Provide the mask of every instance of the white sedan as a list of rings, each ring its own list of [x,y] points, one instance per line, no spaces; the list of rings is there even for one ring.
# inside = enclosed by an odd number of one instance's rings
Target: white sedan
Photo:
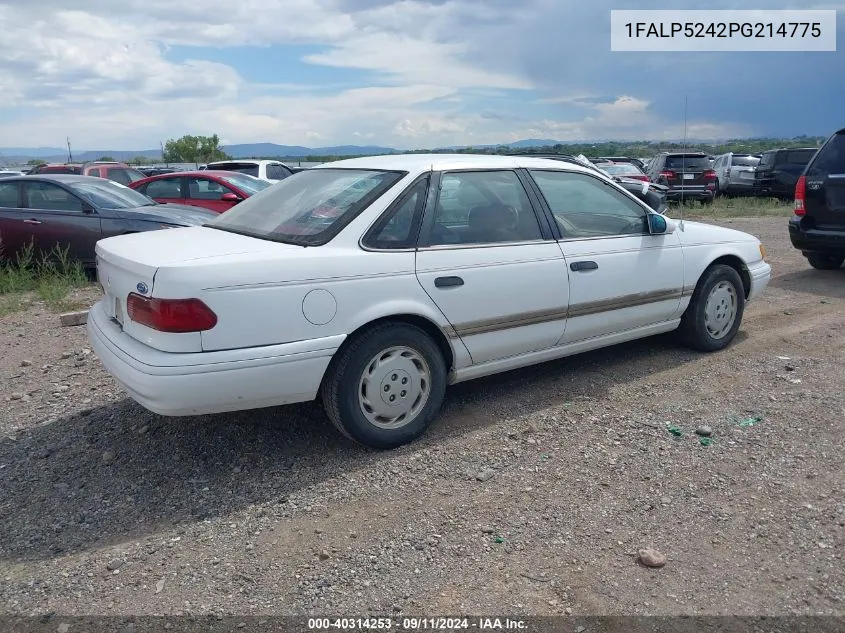
[[[577,165],[538,158],[471,155],[395,155],[338,161],[298,173],[255,195],[203,226],[111,237],[97,243],[99,279],[106,294],[90,311],[87,326],[91,344],[104,366],[136,401],[155,413],[174,416],[234,411],[321,399],[329,418],[348,437],[375,448],[394,447],[418,438],[437,416],[447,385],[677,329],[683,341],[697,350],[714,351],[726,347],[738,332],[746,303],[765,290],[771,270],[759,239],[740,231],[687,221],[681,223],[654,212],[607,177]]]

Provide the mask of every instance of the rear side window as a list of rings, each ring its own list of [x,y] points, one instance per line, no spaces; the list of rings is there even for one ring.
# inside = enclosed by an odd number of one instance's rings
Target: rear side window
[[[807,170],[807,175],[813,177],[825,176],[831,174],[845,174],[845,133],[838,133],[828,140],[828,141],[819,151]]]
[[[735,166],[741,166],[752,167],[757,166],[760,162],[758,158],[753,157],[733,156],[731,164]]]
[[[785,152],[786,156],[782,162],[799,165],[806,165],[812,158],[815,153],[815,150],[796,150]]]
[[[762,154],[759,165],[771,165],[774,161],[774,152],[766,152]]]
[[[370,248],[385,249],[394,249],[411,248],[416,244],[420,223],[428,192],[429,180],[425,178],[412,185],[379,219],[373,226],[364,238],[363,243]]]
[[[18,208],[18,202],[19,182],[0,182],[0,207],[9,208]]]
[[[667,169],[683,169],[692,170],[701,169],[705,170],[711,168],[711,164],[708,158],[703,156],[667,156],[665,167]]]

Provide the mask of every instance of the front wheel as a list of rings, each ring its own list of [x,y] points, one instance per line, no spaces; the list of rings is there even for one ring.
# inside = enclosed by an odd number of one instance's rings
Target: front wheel
[[[819,254],[806,255],[808,261],[813,268],[820,270],[835,270],[839,269],[845,260],[845,257],[833,255]]]
[[[380,449],[394,448],[412,441],[422,435],[437,415],[443,402],[446,384],[446,366],[440,349],[427,333],[412,325],[401,323],[385,323],[366,331],[345,348],[332,363],[321,388],[322,401],[327,415],[336,427],[346,436],[369,447]]]
[[[735,269],[729,266],[718,264],[707,269],[699,280],[688,307],[682,317],[679,333],[684,343],[693,348],[702,351],[716,351],[727,347],[735,337],[740,325],[744,311],[745,299],[744,288],[740,276]]]

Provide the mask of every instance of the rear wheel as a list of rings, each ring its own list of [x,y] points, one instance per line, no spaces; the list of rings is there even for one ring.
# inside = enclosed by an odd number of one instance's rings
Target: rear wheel
[[[723,194],[722,193],[720,185],[718,179],[717,179],[715,183],[714,190],[714,198],[719,196]]]
[[[727,265],[717,264],[707,269],[699,280],[688,307],[682,318],[679,333],[684,343],[693,348],[702,351],[716,351],[727,347],[735,337],[740,325],[744,311],[745,299],[744,289],[741,278],[735,269]]]
[[[808,261],[812,267],[821,270],[835,270],[839,269],[845,260],[845,257],[836,255],[818,254],[806,255]]]
[[[401,323],[385,323],[366,331],[355,339],[333,362],[321,388],[322,401],[327,415],[336,427],[347,437],[372,448],[389,449],[411,442],[423,434],[439,412],[444,397],[446,384],[446,366],[440,349],[427,333],[412,325]]]

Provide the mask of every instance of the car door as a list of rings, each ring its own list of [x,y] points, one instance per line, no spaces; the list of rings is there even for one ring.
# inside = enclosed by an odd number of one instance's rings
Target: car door
[[[243,199],[243,195],[225,184],[208,177],[187,177],[187,189],[188,195],[187,204],[204,208],[219,213],[226,211]],[[222,199],[225,194],[233,194],[238,199],[228,200]]]
[[[569,272],[569,307],[568,320],[560,344],[568,344],[639,328],[678,317],[682,295],[689,289],[684,288],[683,251],[677,233],[654,235],[649,234],[646,209],[632,198],[598,177],[585,173],[545,170],[531,170],[530,174],[555,221],[561,249]]]
[[[89,204],[65,188],[55,183],[43,181],[24,182],[23,189],[23,222],[29,226],[37,257],[44,256],[54,260],[59,258],[59,249],[72,259],[91,265],[95,262],[94,246],[101,237],[101,219]]]
[[[186,195],[183,195],[183,191],[188,191],[184,182],[184,178],[180,176],[159,178],[138,187],[140,192],[161,203],[188,204]]]
[[[568,276],[565,263],[544,215],[539,214],[517,171],[509,170],[446,171],[435,178],[432,204],[428,204],[417,252],[416,267],[418,281],[444,315],[468,350],[474,365],[550,348],[559,340],[564,330],[568,300]]]
[[[0,261],[15,261],[22,248],[30,241],[30,225],[24,222],[21,195],[21,183],[17,180],[2,180],[0,184]]]

